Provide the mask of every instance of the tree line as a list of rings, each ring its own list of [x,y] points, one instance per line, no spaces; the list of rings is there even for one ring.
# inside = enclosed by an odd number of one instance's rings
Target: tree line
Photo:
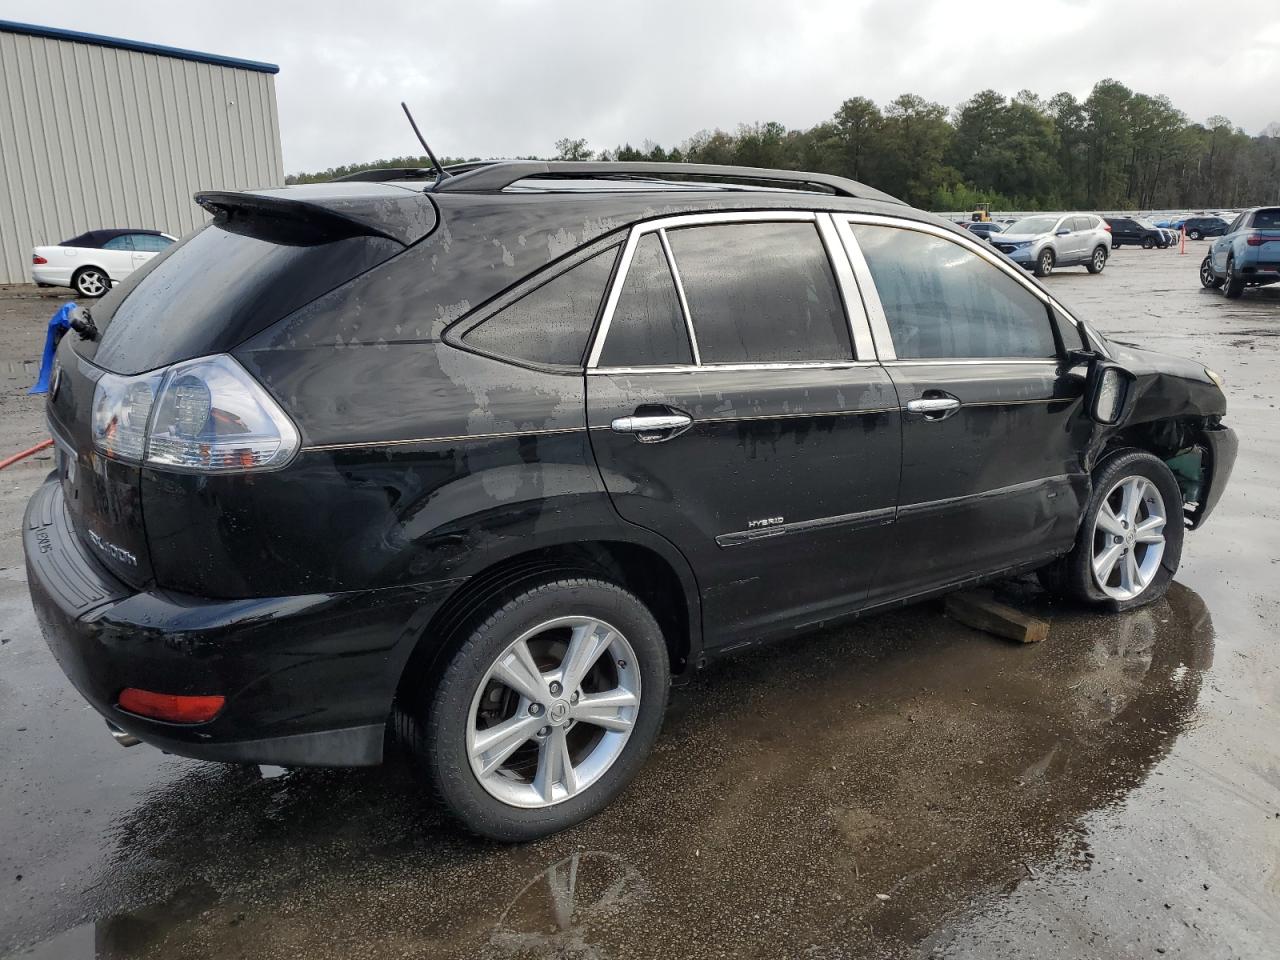
[[[1280,202],[1280,123],[1273,123],[1258,136],[1250,136],[1221,115],[1193,123],[1164,96],[1138,93],[1108,78],[1097,83],[1084,101],[1062,92],[1046,100],[1026,89],[1010,99],[992,89],[979,92],[953,109],[908,92],[882,106],[861,95],[844,101],[831,118],[806,129],[790,129],[778,122],[743,124],[734,132],[705,130],[670,148],[651,141],[595,152],[582,138],[557,140],[555,159],[693,162],[804,170],[844,176],[870,184],[916,206],[949,211],[968,210],[981,200],[1003,210],[1230,208]],[[287,177],[287,183],[315,182],[366,169],[426,165],[426,157],[402,157]]]

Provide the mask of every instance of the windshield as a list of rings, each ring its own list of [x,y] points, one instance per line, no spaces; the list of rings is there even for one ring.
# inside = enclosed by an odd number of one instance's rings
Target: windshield
[[[1004,232],[1012,235],[1023,234],[1042,234],[1052,232],[1060,218],[1045,216],[1037,216],[1020,219],[1008,227]]]
[[[1138,225],[1146,229],[1157,229],[1152,221],[1148,219],[1140,218],[1135,221],[1139,224]]]

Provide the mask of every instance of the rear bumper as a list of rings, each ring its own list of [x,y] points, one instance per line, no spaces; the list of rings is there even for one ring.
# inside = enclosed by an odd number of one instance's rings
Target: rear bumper
[[[32,265],[31,270],[33,282],[59,286],[70,286],[71,276],[73,272],[70,268],[45,265]]]
[[[382,760],[385,727],[401,672],[427,621],[454,582],[411,588],[234,600],[212,600],[158,590],[134,591],[113,577],[86,551],[70,525],[59,484],[50,479],[28,503],[23,532],[29,587],[40,627],[60,667],[84,698],[114,726],[170,753],[215,761],[320,766],[369,766]],[[227,704],[215,719],[199,724],[171,724],[121,711],[116,700],[125,686],[178,695],[224,695]]]

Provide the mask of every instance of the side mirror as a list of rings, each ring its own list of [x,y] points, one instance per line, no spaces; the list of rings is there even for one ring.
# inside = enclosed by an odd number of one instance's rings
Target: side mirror
[[[1067,228],[1063,228],[1056,231],[1056,236],[1064,236],[1068,235],[1071,231]]]
[[[1099,358],[1092,363],[1087,382],[1085,396],[1089,416],[1097,423],[1109,426],[1120,422],[1128,411],[1132,398],[1136,376],[1126,369],[1108,361]]]

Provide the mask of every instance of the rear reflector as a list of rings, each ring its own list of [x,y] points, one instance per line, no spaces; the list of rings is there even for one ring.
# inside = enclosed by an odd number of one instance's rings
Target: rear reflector
[[[33,254],[32,259],[32,265],[42,265],[48,263],[47,259],[41,256]]]
[[[173,723],[200,723],[213,719],[221,710],[226,702],[224,696],[183,696],[163,694],[127,687],[119,694],[118,705],[122,710],[141,716]]]

